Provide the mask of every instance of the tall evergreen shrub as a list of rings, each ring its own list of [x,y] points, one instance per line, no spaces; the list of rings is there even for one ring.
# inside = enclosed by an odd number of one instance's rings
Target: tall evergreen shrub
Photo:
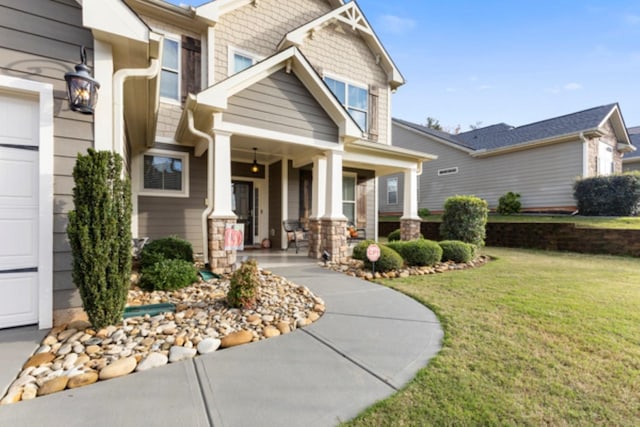
[[[474,196],[465,195],[449,197],[444,204],[445,211],[442,217],[442,222],[440,226],[440,234],[444,240],[458,240],[473,244],[479,247],[484,245],[484,240],[486,236],[486,225],[488,217],[488,205],[486,201]]]
[[[130,280],[131,266],[131,193],[129,181],[122,178],[122,160],[119,155],[108,151],[97,151],[89,149],[87,155],[79,154],[73,172],[74,181],[73,198],[75,209],[68,214],[69,223],[67,230],[73,257],[73,281],[79,289],[84,308],[93,327],[99,328],[119,322],[124,312]]]
[[[640,210],[640,172],[614,175],[593,177],[577,180],[574,186],[574,195],[580,215],[591,216],[628,216],[637,215]]]

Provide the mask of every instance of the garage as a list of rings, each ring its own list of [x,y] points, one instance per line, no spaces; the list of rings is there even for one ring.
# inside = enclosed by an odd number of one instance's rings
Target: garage
[[[47,96],[51,94],[50,86],[31,82],[15,80],[0,82],[0,328],[37,324],[42,328],[51,326],[51,260],[52,254],[51,235],[52,211],[51,207],[52,193],[52,147],[41,150],[44,140],[52,146],[52,120],[50,111],[48,121],[46,112]]]

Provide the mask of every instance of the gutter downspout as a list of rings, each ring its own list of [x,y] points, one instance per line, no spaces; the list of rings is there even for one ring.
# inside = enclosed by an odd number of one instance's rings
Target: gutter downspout
[[[213,198],[214,196],[213,181],[214,155],[213,136],[195,128],[194,123],[193,112],[192,108],[187,110],[188,124],[188,128],[191,133],[206,140],[208,144],[207,161],[207,192],[206,207],[201,216],[203,247],[203,253],[205,265],[209,263],[208,250],[208,218],[213,210]]]
[[[584,132],[580,132],[579,137],[583,144],[582,145],[582,178],[586,178],[589,174],[589,169],[588,140],[584,135]]]

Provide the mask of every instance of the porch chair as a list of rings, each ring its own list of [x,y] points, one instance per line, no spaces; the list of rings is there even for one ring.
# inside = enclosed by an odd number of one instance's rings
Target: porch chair
[[[283,227],[287,235],[288,244],[286,250],[293,246],[296,250],[296,254],[298,253],[300,248],[309,246],[309,236],[308,230],[304,228],[301,222],[297,220],[283,220]]]
[[[366,240],[366,228],[359,228],[353,223],[349,222],[347,225],[347,240],[348,244],[349,244],[355,241],[361,241]]]

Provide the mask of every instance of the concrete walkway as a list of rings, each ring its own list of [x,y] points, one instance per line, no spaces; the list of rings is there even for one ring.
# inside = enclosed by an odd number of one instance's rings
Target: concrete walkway
[[[73,390],[68,390],[17,404],[0,406],[0,425],[131,426],[331,426],[351,418],[375,402],[391,395],[410,380],[439,351],[443,333],[435,316],[430,310],[408,297],[387,288],[324,269],[305,257],[275,254],[258,258],[260,265],[299,284],[305,285],[325,300],[327,311],[316,323],[293,333],[246,345],[227,349],[186,361]],[[0,331],[0,391],[8,385],[43,337],[43,333],[31,327]]]

